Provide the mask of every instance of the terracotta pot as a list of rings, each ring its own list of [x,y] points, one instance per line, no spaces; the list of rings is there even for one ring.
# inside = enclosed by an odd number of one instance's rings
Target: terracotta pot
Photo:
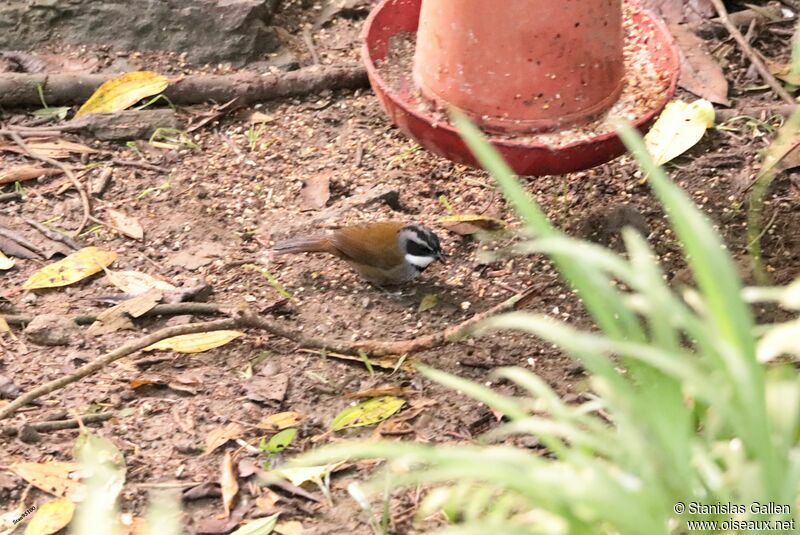
[[[550,130],[588,121],[612,106],[621,92],[624,72],[623,57],[622,0],[504,0],[497,2],[482,0],[422,0],[413,73],[415,83],[424,96],[440,106],[457,106],[485,129],[498,132],[526,132]]]

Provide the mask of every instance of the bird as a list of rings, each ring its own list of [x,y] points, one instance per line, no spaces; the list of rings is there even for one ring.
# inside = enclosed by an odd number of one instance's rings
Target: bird
[[[365,280],[380,287],[400,284],[413,280],[423,272],[433,261],[445,261],[438,236],[430,229],[420,224],[406,224],[395,221],[383,221],[345,226],[328,235],[319,236],[297,237],[277,242],[272,249],[274,256],[297,253],[327,253],[344,260]]]

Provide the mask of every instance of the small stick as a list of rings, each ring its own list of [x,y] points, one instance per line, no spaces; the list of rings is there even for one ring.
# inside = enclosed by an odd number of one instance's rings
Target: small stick
[[[117,158],[113,158],[111,162],[118,165],[132,167],[159,172],[166,174],[170,170],[164,167],[148,163],[149,162],[142,162],[131,160],[126,160]]]
[[[85,424],[96,423],[106,421],[114,417],[117,414],[113,412],[106,412],[81,416],[80,419],[76,418],[63,420],[58,420],[28,424],[31,428],[38,432],[45,432],[69,429],[78,428],[81,421]],[[0,435],[11,436],[17,436],[19,431],[19,426],[5,426],[0,429]]]
[[[769,71],[759,55],[752,48],[737,27],[730,21],[728,13],[722,0],[711,0],[719,16],[720,21],[739,45],[742,51],[750,60],[761,77],[773,90],[781,99],[790,104],[796,104],[795,100],[783,87]]]
[[[189,314],[198,315],[207,315],[220,314],[224,312],[223,306],[212,303],[184,302],[183,303],[165,304],[157,305],[139,317],[156,316],[163,316]],[[3,317],[9,325],[24,325],[29,323],[33,320],[34,316],[28,315],[8,315]],[[92,314],[72,316],[70,319],[79,325],[89,325],[93,323],[97,320],[97,316]]]
[[[41,385],[16,398],[6,405],[0,408],[0,420],[5,419],[21,407],[42,396],[51,393],[94,373],[109,364],[167,338],[180,335],[220,330],[234,329],[243,326],[242,318],[232,318],[201,323],[168,327],[154,332],[146,336],[133,340],[110,352],[82,366],[72,373]]]
[[[24,151],[27,156],[60,169],[69,179],[73,184],[80,196],[83,207],[83,218],[79,226],[73,234],[73,237],[77,237],[85,227],[91,216],[91,206],[88,195],[77,178],[69,167],[61,162],[51,158],[37,154],[31,151],[23,139],[17,132],[8,130],[0,130],[0,135],[4,135],[10,138]]]
[[[302,34],[305,43],[307,47],[312,58],[312,60],[315,65],[319,65],[321,63],[320,58],[315,47],[312,35],[311,34],[308,29],[303,29]]]
[[[74,250],[78,250],[82,248],[75,240],[68,236],[59,232],[50,229],[34,220],[24,218],[24,221],[29,225],[33,227],[40,232],[46,237],[54,241],[57,241],[63,243]]]
[[[18,233],[6,228],[0,226],[0,235],[14,241],[19,244],[32,251],[40,255],[43,255],[43,250],[22,236]]]
[[[0,194],[0,202],[2,202],[14,200],[23,200],[23,197],[21,193],[17,192],[10,192],[12,193]]]

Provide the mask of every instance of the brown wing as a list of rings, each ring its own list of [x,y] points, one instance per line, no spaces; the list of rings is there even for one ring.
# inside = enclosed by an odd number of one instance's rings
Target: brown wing
[[[341,252],[343,257],[357,263],[376,267],[387,270],[397,266],[403,259],[398,244],[397,235],[404,224],[397,222],[381,222],[350,226],[337,230],[329,241]]]

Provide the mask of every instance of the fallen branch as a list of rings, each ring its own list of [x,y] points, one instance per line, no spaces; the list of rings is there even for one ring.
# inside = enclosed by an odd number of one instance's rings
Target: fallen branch
[[[88,195],[77,178],[69,167],[63,163],[54,159],[32,152],[19,134],[13,131],[5,130],[0,130],[0,135],[5,135],[14,141],[27,156],[34,159],[48,164],[61,170],[68,178],[72,183],[81,198],[83,209],[83,217],[81,223],[73,234],[73,237],[78,236],[85,227],[91,216],[91,207]]]
[[[374,356],[399,355],[430,349],[469,336],[480,322],[491,316],[514,309],[529,293],[516,295],[487,310],[442,331],[408,340],[396,341],[367,340],[356,342],[307,336],[299,330],[287,327],[276,320],[272,320],[248,313],[232,318],[200,323],[169,327],[159,330],[139,339],[131,341],[93,361],[81,367],[73,373],[39,386],[15,399],[7,405],[0,408],[0,420],[8,417],[21,407],[40,397],[60,389],[98,371],[107,365],[164,339],[180,335],[221,330],[244,328],[252,328],[264,330],[274,335],[289,339],[299,344],[344,353],[366,352]]]
[[[58,420],[28,424],[29,427],[38,432],[46,432],[69,429],[79,428],[81,422],[85,424],[97,423],[109,420],[117,414],[113,412],[107,412],[105,413],[89,414],[81,416],[80,420],[76,418],[74,419]],[[0,436],[17,436],[21,426],[5,426],[0,429]]]
[[[3,202],[15,200],[22,200],[23,198],[22,194],[17,192],[11,192],[13,193],[0,194],[0,202]]]
[[[134,139],[149,139],[158,128],[182,128],[186,125],[178,116],[176,112],[170,109],[154,109],[150,110],[128,110],[111,113],[94,113],[86,114],[57,125],[49,125],[38,127],[13,126],[6,129],[15,132],[22,137],[34,137],[59,136],[64,133],[69,133],[89,136],[97,139],[111,141],[126,141]]]
[[[758,53],[754,51],[735,24],[731,22],[729,15],[722,0],[711,0],[719,16],[719,20],[725,27],[737,43],[744,54],[751,62],[765,83],[770,86],[780,98],[789,104],[796,104],[795,100],[784,88],[769,71]]]
[[[180,315],[206,315],[221,314],[225,312],[223,306],[212,303],[182,302],[183,303],[165,304],[157,305],[140,316],[141,317]],[[22,326],[28,324],[33,320],[34,316],[28,315],[7,315],[3,317],[9,325]],[[86,315],[71,316],[72,321],[79,325],[90,325],[97,320],[97,315],[86,314]]]
[[[173,103],[183,105],[204,103],[209,101],[226,102],[236,97],[241,105],[273,99],[317,93],[323,90],[352,89],[367,87],[368,81],[365,69],[360,65],[353,64],[344,66],[313,66],[285,73],[263,75],[255,72],[245,71],[230,75],[188,75],[173,81],[164,93]],[[118,75],[112,74],[86,74],[74,73],[52,74],[30,74],[4,73],[0,80],[0,107],[42,106],[37,86],[42,85],[45,99],[50,106],[84,103],[101,84]]]

